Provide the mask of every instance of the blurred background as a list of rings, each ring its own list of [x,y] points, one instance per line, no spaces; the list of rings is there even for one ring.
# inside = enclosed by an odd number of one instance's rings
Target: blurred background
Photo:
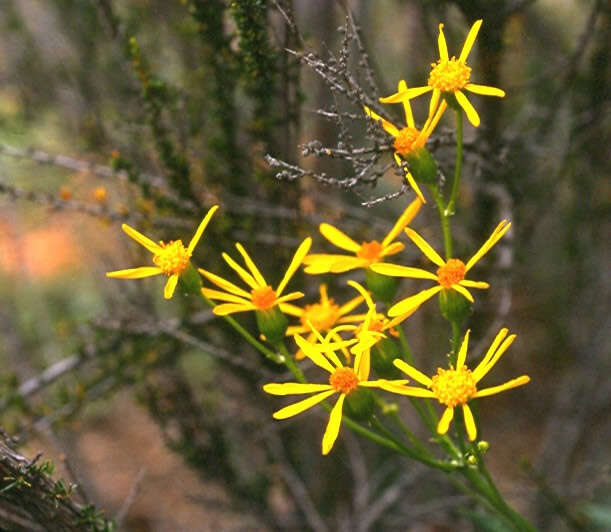
[[[512,219],[513,231],[478,268],[476,278],[489,280],[493,288],[478,299],[471,320],[474,354],[483,351],[502,325],[519,336],[493,377],[499,380],[526,373],[533,379],[528,386],[481,403],[482,435],[490,444],[488,466],[508,500],[543,530],[610,530],[611,396],[609,335],[610,77],[610,7],[599,0],[383,0],[235,0],[3,0],[0,4],[0,402],[0,425],[30,459],[40,452],[57,466],[56,475],[76,484],[75,501],[92,503],[126,530],[493,530],[492,525],[437,473],[386,454],[344,430],[331,457],[320,457],[319,445],[327,414],[322,409],[280,424],[270,417],[277,404],[263,395],[260,385],[286,375],[264,360],[194,298],[162,299],[162,278],[131,281],[106,279],[106,271],[149,264],[151,255],[120,231],[124,221],[155,240],[189,239],[209,206],[222,205],[193,256],[197,264],[226,276],[220,253],[241,240],[274,286],[301,239],[311,234],[316,252],[326,248],[317,228],[322,220],[339,226],[358,241],[383,237],[411,197],[392,170],[372,172],[348,186],[337,181],[358,175],[353,160],[320,156],[302,145],[338,148],[371,145],[361,108],[301,60],[304,52],[351,73],[372,99],[395,92],[398,79],[422,86],[437,55],[437,26],[442,20],[451,55],[458,55],[471,23],[485,19],[470,59],[473,82],[504,88],[506,99],[472,97],[483,121],[479,129],[465,125],[465,168],[453,229],[459,256],[477,248],[502,217]],[[431,304],[404,324],[420,367],[431,371],[447,349],[448,327]],[[430,144],[446,176],[453,172],[453,117],[448,113]],[[440,250],[441,233],[433,205],[426,204],[413,226]],[[342,278],[327,278],[333,298],[342,302],[353,296]],[[317,280],[298,273],[291,287],[305,287],[309,303],[317,298]],[[266,154],[302,170],[287,180],[265,161]],[[427,98],[413,101],[417,121],[425,118]],[[400,106],[385,106],[388,117],[401,124]],[[401,410],[417,432],[424,433],[407,405]],[[403,261],[422,260],[408,244]],[[406,280],[401,292],[413,292],[419,284]],[[254,330],[253,316],[241,316],[239,321]],[[347,126],[330,115],[353,116]],[[21,529],[0,515],[6,529]],[[365,49],[371,68],[362,64]]]

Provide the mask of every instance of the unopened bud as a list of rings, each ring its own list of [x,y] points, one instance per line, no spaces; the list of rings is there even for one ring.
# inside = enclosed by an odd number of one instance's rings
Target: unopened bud
[[[279,310],[277,306],[275,306],[267,310],[258,310],[255,312],[257,324],[260,332],[270,344],[276,344],[283,340],[288,326],[288,321],[285,315]]]

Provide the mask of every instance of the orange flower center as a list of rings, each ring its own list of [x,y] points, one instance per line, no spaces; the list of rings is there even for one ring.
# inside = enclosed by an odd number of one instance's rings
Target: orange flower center
[[[432,69],[428,81],[428,85],[443,92],[453,92],[462,89],[469,81],[471,72],[471,68],[467,66],[464,62],[458,60],[454,57],[448,60],[440,60],[436,63],[432,63]]]
[[[261,310],[267,310],[271,308],[275,305],[276,301],[276,294],[274,290],[269,286],[265,286],[251,291],[251,300],[253,304],[256,307]]]
[[[356,253],[358,257],[365,259],[371,262],[376,261],[383,249],[383,246],[378,242],[374,240],[370,242],[363,242],[360,248]]]
[[[340,307],[334,303],[333,299],[330,299],[323,303],[323,302],[307,305],[304,312],[300,318],[301,322],[304,326],[308,326],[308,321],[313,325],[316,330],[321,331],[326,331],[330,330],[340,317]]]
[[[161,251],[154,255],[153,260],[154,264],[158,266],[162,271],[168,275],[176,274],[180,275],[186,268],[188,266],[191,255],[189,251],[184,246],[181,240],[171,241],[166,244],[160,241]]]
[[[420,132],[417,128],[406,127],[401,129],[398,134],[395,138],[394,145],[395,151],[401,155],[407,155],[413,149],[413,145]]]
[[[453,285],[458,283],[464,279],[466,271],[465,265],[460,259],[449,259],[444,266],[442,266],[437,270],[437,274],[440,285],[444,288],[449,288]]]
[[[471,371],[464,366],[458,369],[452,369],[446,370],[438,368],[437,375],[432,377],[432,381],[431,390],[440,403],[452,408],[459,404],[462,405],[466,404],[470,398],[474,396],[477,392],[476,383]]]
[[[335,370],[333,374],[330,375],[329,382],[330,384],[336,391],[348,394],[355,390],[358,386],[359,380],[357,376],[353,370],[347,367],[343,367]]]

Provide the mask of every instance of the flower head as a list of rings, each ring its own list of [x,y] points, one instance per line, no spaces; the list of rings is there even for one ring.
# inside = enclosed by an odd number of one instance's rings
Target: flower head
[[[400,167],[401,163],[399,156],[405,157],[411,154],[414,154],[425,146],[427,140],[437,125],[447,106],[445,101],[430,113],[421,130],[416,128],[410,103],[408,99],[401,100],[404,109],[406,126],[402,128],[397,127],[374,112],[367,106],[364,107],[366,114],[374,120],[379,121],[385,131],[394,137],[393,146],[395,150],[395,159]],[[406,178],[422,202],[426,202],[422,193],[419,188],[417,183],[412,174],[406,170]],[[398,93],[403,93],[407,91],[407,85],[403,79],[398,84]]]
[[[335,227],[326,223],[321,224],[319,228],[322,235],[334,245],[353,254],[352,255],[330,254],[310,254],[303,261],[306,266],[305,272],[311,274],[334,273],[341,273],[360,268],[368,268],[385,257],[399,252],[405,248],[402,243],[394,241],[400,232],[411,222],[418,212],[422,204],[419,199],[415,199],[404,211],[398,219],[391,230],[381,242],[374,240],[359,244]]]
[[[190,264],[190,259],[194,250],[211,218],[218,208],[218,205],[214,205],[209,210],[200,224],[186,249],[181,240],[171,241],[167,243],[162,242],[156,243],[126,224],[122,224],[122,229],[125,233],[152,253],[154,266],[141,267],[115,271],[106,273],[107,277],[126,279],[137,279],[162,274],[168,275],[168,280],[164,289],[164,297],[169,300],[173,295],[179,278]]]
[[[294,325],[287,327],[286,336],[294,336],[298,334],[308,334],[306,340],[310,342],[316,338],[314,330],[326,333],[330,331],[337,325],[348,323],[360,322],[365,319],[365,314],[349,314],[365,300],[361,295],[355,297],[341,306],[328,296],[327,287],[324,283],[319,287],[320,297],[318,302],[301,307],[287,303],[280,304],[280,308],[283,313],[299,318],[301,325]],[[305,355],[300,349],[295,356],[298,360],[303,359]]]
[[[210,272],[200,268],[199,272],[211,282],[224,291],[206,288],[202,288],[202,293],[210,299],[225,302],[214,307],[214,313],[218,315],[226,315],[239,312],[252,311],[268,311],[280,304],[303,297],[303,292],[293,292],[282,296],[282,294],[288,283],[303,261],[311,246],[311,238],[307,237],[300,245],[295,253],[289,266],[277,288],[273,289],[267,282],[244,248],[239,242],[235,244],[244,261],[247,271],[224,252],[222,256],[227,263],[249,287],[249,291],[245,290],[226,280]]]
[[[523,385],[529,382],[530,378],[524,375],[506,382],[500,385],[482,389],[478,389],[477,384],[493,367],[513,342],[517,335],[508,335],[508,330],[504,328],[500,330],[484,357],[473,371],[465,366],[470,330],[466,333],[458,353],[456,366],[448,369],[438,368],[436,375],[430,378],[412,366],[400,359],[394,359],[394,365],[413,379],[425,387],[400,386],[396,389],[395,393],[411,396],[434,398],[446,407],[437,426],[437,432],[444,435],[447,431],[454,415],[454,409],[459,406],[462,408],[467,434],[471,441],[475,440],[477,431],[473,415],[468,403],[472,399],[491,395]]]
[[[330,374],[327,382],[322,384],[306,383],[274,383],[266,384],[263,388],[265,392],[274,395],[293,395],[314,394],[308,398],[280,409],[273,414],[274,419],[284,419],[292,417],[320,403],[335,394],[339,394],[338,399],[331,411],[329,420],[322,441],[322,454],[326,456],[330,452],[338,436],[342,417],[343,404],[347,397],[361,387],[375,387],[391,391],[401,390],[401,386],[408,380],[402,380],[390,382],[382,379],[369,382],[369,368],[362,365],[362,354],[356,354],[353,366],[344,366],[334,350],[339,344],[330,345],[327,340],[334,336],[329,334],[324,339],[317,333],[320,343],[315,344],[307,341],[297,333],[295,339],[299,347],[312,362]],[[343,343],[355,342],[351,340]]]
[[[482,23],[481,19],[474,23],[468,34],[459,57],[449,57],[446,40],[443,31],[443,24],[439,24],[438,46],[439,50],[439,60],[432,64],[427,86],[401,90],[390,96],[379,99],[383,103],[396,103],[406,101],[431,91],[432,95],[429,110],[430,116],[437,108],[441,97],[447,98],[452,95],[464,111],[473,126],[478,127],[480,123],[479,115],[465,95],[463,90],[482,95],[500,97],[505,97],[505,92],[498,88],[470,83],[471,69],[466,63],[467,58],[472,48]]]
[[[437,272],[433,273],[422,269],[392,264],[382,264],[372,265],[372,269],[378,273],[390,276],[426,279],[436,281],[438,285],[422,291],[399,302],[389,309],[388,315],[392,317],[408,312],[416,308],[442,290],[453,290],[465,297],[471,303],[475,300],[467,288],[486,289],[490,287],[488,283],[464,279],[468,272],[504,235],[512,225],[503,219],[498,225],[491,235],[475,254],[464,264],[460,259],[452,258],[445,261],[435,251],[421,236],[410,228],[404,230],[410,238],[420,249],[426,257],[438,266]]]

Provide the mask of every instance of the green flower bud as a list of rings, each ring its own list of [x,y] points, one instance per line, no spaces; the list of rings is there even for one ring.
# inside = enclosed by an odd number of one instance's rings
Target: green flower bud
[[[417,182],[429,185],[437,183],[437,164],[426,147],[423,147],[412,150],[402,157],[408,162],[410,172],[416,181]]]
[[[190,261],[188,265],[185,269],[180,275],[179,280],[181,288],[184,293],[188,295],[198,295],[201,293],[202,283],[201,277]]]
[[[374,298],[385,303],[390,303],[394,298],[396,294],[398,286],[398,278],[383,275],[375,272],[367,267],[366,272],[366,281],[367,289],[373,294]]]
[[[371,359],[371,365],[379,377],[387,379],[401,379],[403,374],[394,366],[393,361],[396,359],[401,357],[400,350],[395,341],[389,338],[383,338],[372,348]]]
[[[257,310],[255,313],[259,332],[266,338],[264,339],[272,344],[276,344],[284,339],[287,327],[288,327],[288,320],[284,314],[279,310],[277,306],[275,306],[267,310]]]
[[[472,310],[472,304],[462,295],[451,289],[442,289],[439,293],[439,302],[441,313],[448,321],[460,324],[468,317]]]
[[[490,446],[489,442],[482,440],[477,442],[477,447],[479,451],[481,454],[485,454],[488,450]]]

